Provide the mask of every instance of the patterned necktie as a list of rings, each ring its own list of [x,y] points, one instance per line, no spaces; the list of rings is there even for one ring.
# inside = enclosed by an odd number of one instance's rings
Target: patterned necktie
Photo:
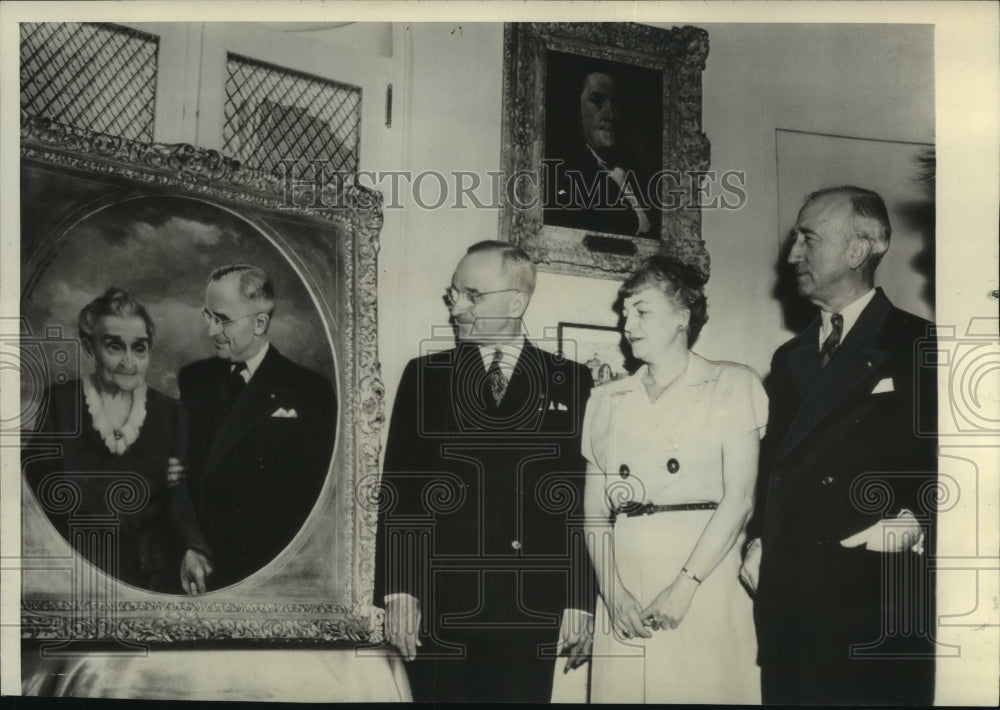
[[[831,315],[831,331],[824,341],[820,350],[820,364],[821,368],[825,368],[832,358],[840,343],[843,327],[843,316],[837,312]]]
[[[507,380],[500,367],[500,363],[503,357],[502,351],[497,348],[490,366],[487,371],[487,382],[496,405],[499,406],[506,392],[508,384]]]
[[[226,382],[225,393],[225,407],[227,411],[231,409],[246,386],[246,382],[242,374],[243,372],[248,370],[247,366],[245,362],[237,362],[229,374]]]

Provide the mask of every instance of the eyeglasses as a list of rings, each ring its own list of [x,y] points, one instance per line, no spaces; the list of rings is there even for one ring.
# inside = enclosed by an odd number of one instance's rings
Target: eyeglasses
[[[220,327],[225,333],[228,326],[242,320],[260,315],[260,312],[252,313],[232,319],[227,318],[223,319],[209,311],[207,308],[202,308],[202,316],[206,324],[210,326],[214,325]]]
[[[481,299],[487,296],[499,293],[512,292],[517,292],[521,289],[512,288],[481,292],[468,289],[461,289],[451,286],[446,289],[444,297],[446,302],[449,307],[456,305],[464,298],[473,306],[477,305]]]

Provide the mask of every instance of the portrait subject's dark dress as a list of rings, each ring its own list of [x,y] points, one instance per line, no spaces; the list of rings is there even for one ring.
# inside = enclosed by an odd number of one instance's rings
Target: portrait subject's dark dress
[[[78,380],[51,386],[46,393],[44,417],[22,453],[24,473],[36,499],[60,533],[91,563],[128,584],[156,592],[182,593],[179,577],[181,560],[187,548],[210,554],[198,527],[185,483],[170,489],[167,484],[168,458],[177,456],[179,416],[178,401],[147,387],[146,412],[138,437],[121,455],[111,452],[94,426],[84,398],[82,382]],[[85,541],[84,526],[98,524],[113,531],[117,554]]]
[[[762,445],[761,488],[752,533],[762,538],[763,550],[755,608],[764,703],[931,704],[934,690],[934,584],[929,572],[929,558],[933,555],[934,491],[937,467],[936,438],[918,435],[917,421],[936,421],[935,365],[921,362],[917,344],[928,337],[929,322],[895,308],[879,288],[824,369],[819,367],[819,319],[776,351],[767,385],[770,404],[767,432]],[[891,520],[908,509],[927,532],[923,555],[911,550],[889,553],[841,546],[840,542],[881,520]]]
[[[423,620],[416,660],[406,664],[415,700],[471,701],[476,700],[549,702],[559,625],[565,608],[592,611],[597,589],[582,533],[583,460],[580,454],[580,428],[592,379],[586,367],[542,351],[526,341],[499,407],[489,393],[485,365],[478,347],[467,345],[412,360],[405,369],[394,405],[385,458],[376,555],[375,603],[381,605],[387,594],[409,594],[419,600]]]

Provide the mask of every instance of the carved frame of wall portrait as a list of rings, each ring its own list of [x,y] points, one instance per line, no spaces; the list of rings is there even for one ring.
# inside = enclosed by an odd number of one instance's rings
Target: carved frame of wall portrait
[[[646,255],[668,253],[709,273],[709,257],[701,237],[701,217],[697,192],[703,181],[697,174],[710,168],[710,144],[702,129],[702,77],[709,48],[708,32],[689,26],[666,29],[627,23],[506,23],[504,38],[502,165],[508,182],[500,229],[503,238],[523,247],[542,270],[618,280],[632,271]],[[662,73],[662,170],[676,171],[682,183],[659,181],[661,204],[677,206],[662,211],[660,239],[654,239],[595,233],[543,223],[545,135],[546,54],[549,50],[656,70]],[[533,177],[513,180],[512,176]]]
[[[382,218],[382,195],[355,184],[332,185],[320,195],[313,180],[287,183],[278,177],[246,168],[216,151],[183,144],[140,143],[21,114],[22,203],[26,178],[53,189],[44,204],[36,195],[33,205],[58,212],[44,221],[65,236],[93,204],[148,197],[188,200],[215,206],[246,221],[283,254],[301,278],[329,335],[339,409],[332,465],[318,502],[295,540],[261,570],[236,585],[194,597],[158,594],[119,583],[85,562],[47,521],[27,484],[22,489],[22,637],[57,649],[80,642],[112,642],[131,648],[159,644],[249,641],[317,642],[343,646],[381,641],[381,611],[372,605],[380,436],[384,421],[384,400],[377,345],[377,259]],[[42,245],[63,238],[53,234],[30,238],[22,234],[22,294],[27,294],[45,263]],[[21,436],[21,430],[4,430],[4,436]],[[22,354],[25,336],[22,316]]]

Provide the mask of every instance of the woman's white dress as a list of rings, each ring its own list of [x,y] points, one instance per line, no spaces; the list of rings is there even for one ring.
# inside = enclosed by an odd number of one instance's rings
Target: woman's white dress
[[[642,382],[645,366],[634,375],[596,388],[589,401],[583,431],[583,452],[588,461],[603,472],[609,505],[618,506],[627,502],[666,504],[720,501],[723,491],[723,441],[728,435],[764,434],[768,402],[759,378],[752,369],[735,363],[711,362],[691,352],[685,372],[652,404]],[[751,598],[738,580],[743,536],[698,589],[688,613],[678,629],[653,631],[651,640],[615,638],[603,600],[598,601],[591,685],[591,702],[760,703],[760,692]],[[715,510],[668,511],[632,517],[618,516],[612,531],[617,570],[625,586],[644,608],[673,581],[686,561]]]

